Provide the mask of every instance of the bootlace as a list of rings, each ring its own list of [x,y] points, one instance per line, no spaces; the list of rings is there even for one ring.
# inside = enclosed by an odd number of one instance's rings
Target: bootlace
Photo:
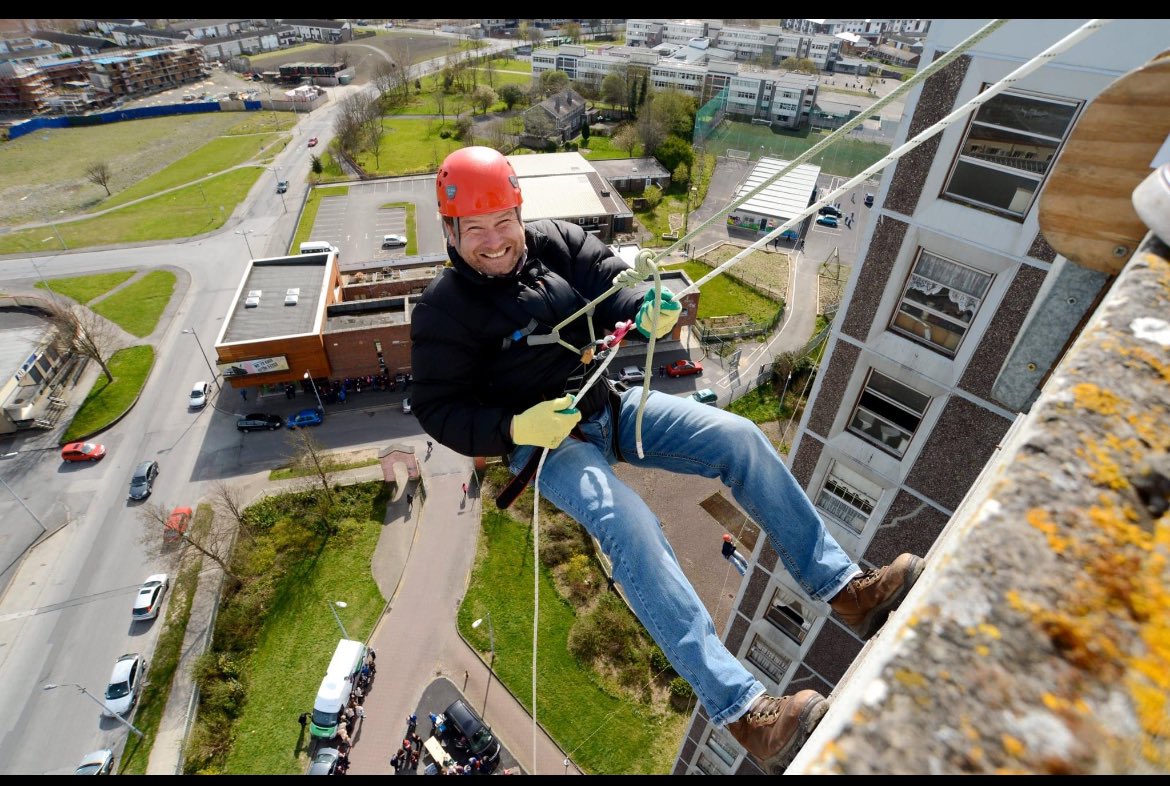
[[[776,700],[772,698],[771,709],[752,711],[747,714],[746,719],[752,723],[767,723],[776,719],[781,713],[781,709],[784,705],[784,699]],[[773,697],[764,697],[770,699]]]
[[[856,591],[864,588],[872,584],[878,580],[880,576],[880,571],[875,569],[868,569],[851,582],[851,587]]]

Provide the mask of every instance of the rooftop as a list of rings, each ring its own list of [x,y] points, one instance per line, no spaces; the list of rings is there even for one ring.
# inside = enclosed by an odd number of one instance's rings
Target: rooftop
[[[308,254],[296,256],[256,260],[252,261],[230,309],[217,345],[245,342],[318,332],[323,310],[324,286],[330,271],[331,254]],[[285,305],[289,289],[299,290],[296,305]],[[250,292],[261,291],[256,306],[246,305]]]
[[[812,164],[803,164],[743,204],[738,209],[783,220],[790,218],[806,208],[815,189],[820,167]],[[785,167],[791,162],[775,158],[763,157],[737,189],[735,196],[737,200]]]
[[[524,197],[521,214],[524,221],[529,221],[548,218],[564,218],[580,216],[599,216],[609,213],[601,201],[588,175],[583,173],[539,177],[521,178],[521,187]]]

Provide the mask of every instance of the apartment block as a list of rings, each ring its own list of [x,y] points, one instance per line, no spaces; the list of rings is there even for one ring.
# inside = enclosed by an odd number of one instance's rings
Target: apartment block
[[[1080,327],[1075,310],[1088,311],[1094,296],[1081,285],[1082,303],[1057,295],[1073,275],[1103,288],[1106,276],[1085,277],[1046,243],[1039,226],[1038,201],[1053,163],[1085,107],[1113,81],[1163,51],[1170,22],[1120,19],[1059,56],[901,159],[884,174],[874,207],[867,211],[859,253],[789,457],[790,468],[815,505],[831,534],[863,568],[886,565],[902,551],[926,555],[1019,414],[1027,410],[1062,350]],[[808,599],[784,569],[775,545],[761,537],[725,628],[726,647],[777,697],[811,687],[828,696],[865,644],[829,613],[828,605]],[[1081,24],[1073,20],[1012,20],[911,93],[895,147],[965,103]],[[758,774],[755,762],[699,708],[680,747],[674,773]],[[979,20],[933,20],[922,60],[931,63],[977,30]],[[1061,308],[1064,330],[1048,339],[1049,354],[1035,353],[1027,342],[1054,326],[1052,314]],[[1028,345],[1027,365],[1017,352]]]

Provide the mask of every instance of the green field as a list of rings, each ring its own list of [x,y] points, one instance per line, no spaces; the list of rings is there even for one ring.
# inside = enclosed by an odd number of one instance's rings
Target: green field
[[[108,383],[105,375],[100,373],[92,388],[60,440],[61,444],[77,440],[106,428],[132,406],[144,385],[154,361],[154,349],[148,345],[120,349],[107,362],[114,380]]]
[[[463,146],[461,142],[453,138],[441,139],[440,132],[445,129],[450,130],[452,123],[443,124],[438,120],[429,120],[396,118],[383,120],[383,135],[381,139],[380,166],[376,165],[374,155],[362,152],[357,158],[358,163],[370,174],[380,176],[398,176],[434,172],[442,161],[450,152]]]
[[[722,155],[729,149],[750,151],[753,161],[763,154],[791,161],[830,135],[829,131],[813,131],[807,126],[797,131],[774,133],[768,127],[739,122],[724,120],[705,142],[707,152]],[[845,176],[856,175],[889,153],[890,145],[844,137],[809,162],[821,166],[824,173]]]
[[[47,284],[49,290],[66,296],[82,304],[88,303],[95,298],[113,289],[133,276],[136,271],[120,271],[111,273],[95,274],[84,276],[52,279],[46,282],[37,282],[35,286],[40,289],[45,289]]]
[[[754,290],[737,282],[731,276],[719,275],[702,286],[697,318],[703,318],[746,314],[753,322],[768,322],[775,316],[779,303],[765,297]],[[683,269],[694,282],[703,276],[711,272],[712,268],[698,261],[689,261],[684,263],[666,266],[662,269]]]
[[[114,322],[128,332],[141,338],[153,333],[162,314],[171,299],[176,282],[176,276],[169,271],[157,269],[96,304],[92,310]]]

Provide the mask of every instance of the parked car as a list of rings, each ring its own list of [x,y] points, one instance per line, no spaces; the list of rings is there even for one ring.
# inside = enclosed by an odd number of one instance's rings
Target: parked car
[[[300,427],[315,426],[320,425],[323,421],[323,412],[318,408],[305,408],[287,418],[287,427],[293,429]]]
[[[675,377],[680,377],[692,375],[700,376],[703,372],[703,367],[700,362],[687,359],[680,359],[666,366],[666,372],[668,376]]]
[[[866,207],[872,207],[874,203],[874,195],[871,193],[867,193],[864,198],[863,202]]]
[[[407,239],[405,236],[394,234],[388,234],[384,236],[382,243],[382,248],[388,248],[405,247],[407,244]]]
[[[412,414],[412,406],[411,399],[408,397],[403,400],[402,405],[402,410],[403,414]]]
[[[631,365],[621,369],[618,375],[618,380],[623,383],[630,384],[641,384],[644,380],[644,370],[640,367]]]
[[[500,744],[494,737],[490,727],[462,700],[455,700],[443,713],[448,723],[449,731],[457,743],[465,739],[468,752],[482,761],[489,763],[498,760],[500,752]]]
[[[279,180],[277,186],[276,191],[279,195],[287,192],[289,187],[289,181],[285,180]]]
[[[128,714],[137,701],[141,690],[146,668],[146,660],[139,653],[128,653],[118,658],[114,665],[105,695],[103,715],[109,717]]]
[[[817,218],[816,220],[816,224],[832,228],[838,228],[838,219],[833,216],[825,215]]]
[[[712,390],[708,388],[704,388],[690,394],[690,398],[700,403],[713,406],[717,406],[718,398],[717,394]]]
[[[189,400],[188,404],[190,409],[197,410],[201,409],[206,406],[211,390],[210,384],[204,381],[198,381],[193,386],[189,396]]]
[[[261,430],[275,430],[281,428],[284,424],[284,419],[277,415],[273,415],[261,413],[251,413],[237,420],[237,429],[242,432]]]
[[[167,573],[150,575],[141,586],[135,599],[132,609],[132,619],[136,621],[157,618],[164,597],[169,585],[169,579]]]
[[[339,750],[335,748],[321,748],[314,757],[307,773],[309,775],[331,775],[336,774],[336,768],[339,757]]]
[[[95,461],[99,460],[105,456],[106,450],[104,446],[98,443],[82,442],[73,442],[67,444],[62,448],[61,457],[64,461]]]
[[[164,525],[163,540],[167,542],[178,541],[187,530],[193,517],[193,510],[189,507],[181,506],[173,509]]]
[[[825,205],[818,210],[819,214],[823,216],[827,215],[837,218],[841,218],[843,214],[840,209],[832,205]]]
[[[138,465],[133,474],[130,482],[129,497],[134,500],[144,500],[151,494],[153,483],[159,473],[159,464],[155,461],[144,461]]]
[[[318,138],[314,136],[309,139],[307,143],[307,147],[315,147],[318,143]]]
[[[84,755],[73,774],[78,775],[113,775],[113,752],[109,749],[103,749]]]

